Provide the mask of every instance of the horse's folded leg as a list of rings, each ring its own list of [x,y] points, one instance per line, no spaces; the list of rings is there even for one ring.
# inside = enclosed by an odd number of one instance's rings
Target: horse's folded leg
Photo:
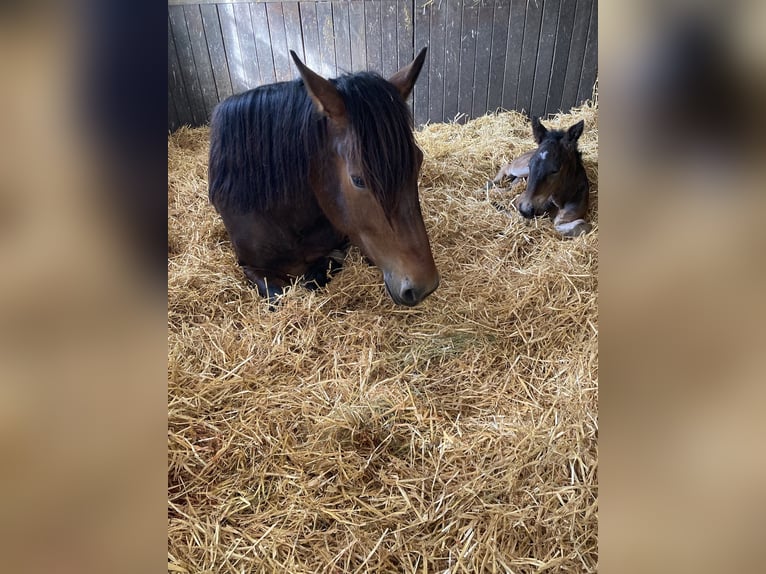
[[[555,229],[564,236],[569,237],[575,237],[587,233],[592,229],[592,225],[588,223],[583,219],[577,219],[572,221],[554,224]]]
[[[248,265],[242,265],[242,268],[247,278],[256,288],[260,296],[268,299],[269,302],[273,304],[277,302],[280,296],[283,295],[287,287],[283,282],[275,279],[270,279],[265,276],[261,270],[258,270]]]
[[[325,287],[329,281],[330,277],[330,272],[331,260],[328,258],[322,258],[313,263],[311,267],[306,272],[303,277],[303,286],[309,290],[312,291]]]
[[[348,248],[343,249],[335,249],[330,252],[328,256],[329,263],[333,270],[333,272],[341,268],[345,260]]]
[[[342,269],[345,257],[345,253],[339,250],[334,250],[328,256],[315,261],[304,275],[304,286],[310,290],[314,290],[325,287],[332,277]]]

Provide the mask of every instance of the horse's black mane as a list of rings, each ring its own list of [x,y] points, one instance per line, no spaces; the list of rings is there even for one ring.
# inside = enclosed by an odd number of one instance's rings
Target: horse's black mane
[[[302,79],[260,87],[224,100],[215,109],[211,122],[209,185],[210,200],[217,205],[243,212],[268,210],[276,206],[303,206],[312,199],[308,184],[310,159],[317,154],[325,154],[325,158],[319,157],[319,162],[329,160],[327,118],[316,111]],[[411,176],[416,167],[411,113],[394,86],[378,75],[365,72],[342,76],[332,81],[343,98],[351,130],[358,145],[352,152],[361,165],[366,185],[376,194],[386,212],[390,213],[396,201],[395,193]]]

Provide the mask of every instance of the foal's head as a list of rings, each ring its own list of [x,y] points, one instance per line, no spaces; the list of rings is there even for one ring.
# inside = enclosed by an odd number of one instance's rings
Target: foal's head
[[[566,130],[548,130],[536,117],[532,119],[533,135],[538,147],[529,162],[529,175],[526,189],[518,201],[519,212],[526,218],[542,215],[553,207],[562,208],[566,202],[570,201],[578,168],[582,162],[577,147],[577,141],[583,132],[584,124],[582,120]]]
[[[334,226],[347,235],[382,271],[387,291],[396,303],[411,306],[419,303],[439,285],[439,279],[419,205],[417,180],[423,157],[413,138],[411,116],[405,102],[411,91],[422,67],[427,50],[423,49],[414,61],[386,80],[374,74],[360,73],[329,80],[322,78],[303,64],[295,53],[291,53],[316,109],[327,117],[327,130],[333,151],[312,176],[314,192],[323,210]]]

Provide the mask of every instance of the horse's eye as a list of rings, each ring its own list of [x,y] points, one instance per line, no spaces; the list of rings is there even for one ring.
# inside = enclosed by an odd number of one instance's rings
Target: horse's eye
[[[351,179],[354,186],[360,189],[364,189],[365,187],[365,183],[363,178],[359,176],[351,176]]]

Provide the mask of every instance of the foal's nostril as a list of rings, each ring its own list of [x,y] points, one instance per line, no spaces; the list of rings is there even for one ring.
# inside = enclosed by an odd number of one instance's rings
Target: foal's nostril
[[[532,209],[531,205],[527,204],[523,204],[519,206],[519,211],[522,216],[528,219],[530,219],[533,217],[534,213],[533,209]]]

